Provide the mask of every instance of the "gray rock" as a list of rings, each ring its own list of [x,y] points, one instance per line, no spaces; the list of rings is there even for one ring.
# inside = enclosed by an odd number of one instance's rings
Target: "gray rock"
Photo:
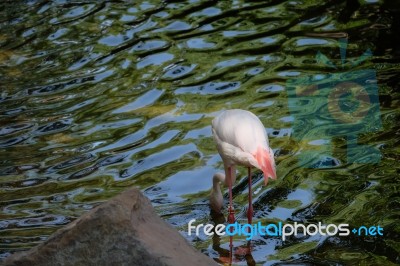
[[[136,265],[145,266],[155,265],[159,266],[164,265],[218,265],[212,259],[197,251],[171,226],[157,216],[149,200],[137,189],[131,189],[102,204],[85,214],[83,216],[57,231],[43,243],[25,252],[20,252],[12,255],[5,260],[5,265],[97,265]]]

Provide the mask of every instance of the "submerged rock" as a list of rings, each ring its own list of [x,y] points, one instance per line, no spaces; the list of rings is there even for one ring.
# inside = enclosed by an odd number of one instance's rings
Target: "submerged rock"
[[[123,193],[93,209],[78,219],[59,230],[49,237],[47,241],[25,252],[20,252],[12,255],[5,260],[5,265],[116,265],[158,265],[217,265],[212,259],[197,251],[171,226],[157,216],[149,200],[136,189],[131,189]]]

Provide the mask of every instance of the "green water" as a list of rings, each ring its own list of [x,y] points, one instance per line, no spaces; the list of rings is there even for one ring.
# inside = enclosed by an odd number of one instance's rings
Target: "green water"
[[[254,237],[250,254],[245,255],[239,251],[248,244],[244,237],[234,237],[234,265],[393,265],[400,262],[399,226],[400,214],[399,174],[400,112],[399,105],[400,5],[394,1],[204,1],[61,1],[3,1],[0,7],[0,257],[38,245],[53,232],[100,203],[131,187],[139,187],[152,202],[159,214],[182,233],[194,247],[221,263],[228,257],[229,237],[187,236],[187,222],[193,218],[198,223],[212,222],[207,202],[213,173],[223,170],[223,166],[212,139],[210,122],[221,110],[236,108],[250,110],[258,116],[266,127],[276,157],[278,181],[271,181],[266,188],[258,171],[253,179],[255,222],[344,223],[353,227],[379,225],[384,228],[384,236],[297,236],[284,241],[278,237]],[[331,75],[331,81],[351,80],[368,69],[374,76],[363,79],[371,100],[375,94],[374,111],[363,123],[352,117],[351,126],[341,126],[337,115],[354,112],[354,99],[345,94],[339,110],[320,106],[320,98],[311,98],[314,83],[303,83],[306,78]],[[234,203],[238,221],[246,223],[247,193],[246,169],[239,167],[239,180],[234,187]],[[293,110],[290,106],[290,83],[304,93]],[[343,54],[343,39],[347,39],[346,55]],[[327,110],[334,115],[326,118]]]

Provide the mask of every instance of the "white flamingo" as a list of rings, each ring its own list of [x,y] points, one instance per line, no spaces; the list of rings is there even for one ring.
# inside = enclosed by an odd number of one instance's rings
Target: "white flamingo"
[[[212,121],[212,130],[214,139],[217,145],[218,151],[224,163],[225,175],[221,173],[216,173],[213,178],[213,186],[210,198],[210,206],[216,212],[220,212],[223,205],[223,198],[219,184],[224,183],[229,187],[229,193],[228,222],[233,224],[235,220],[232,202],[232,187],[236,179],[236,165],[248,166],[249,197],[249,207],[247,213],[248,223],[251,224],[253,215],[251,183],[251,167],[255,167],[263,171],[265,183],[266,186],[269,177],[276,180],[276,170],[273,150],[269,147],[268,138],[264,127],[260,120],[252,113],[248,111],[237,109],[224,111]]]

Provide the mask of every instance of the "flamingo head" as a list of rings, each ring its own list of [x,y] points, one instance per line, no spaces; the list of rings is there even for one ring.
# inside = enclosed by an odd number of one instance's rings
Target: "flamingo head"
[[[274,158],[274,154],[272,149],[268,147],[267,148],[259,146],[254,156],[258,163],[259,167],[263,172],[264,176],[265,186],[268,182],[268,178],[276,179],[277,178],[276,171],[276,167]]]

